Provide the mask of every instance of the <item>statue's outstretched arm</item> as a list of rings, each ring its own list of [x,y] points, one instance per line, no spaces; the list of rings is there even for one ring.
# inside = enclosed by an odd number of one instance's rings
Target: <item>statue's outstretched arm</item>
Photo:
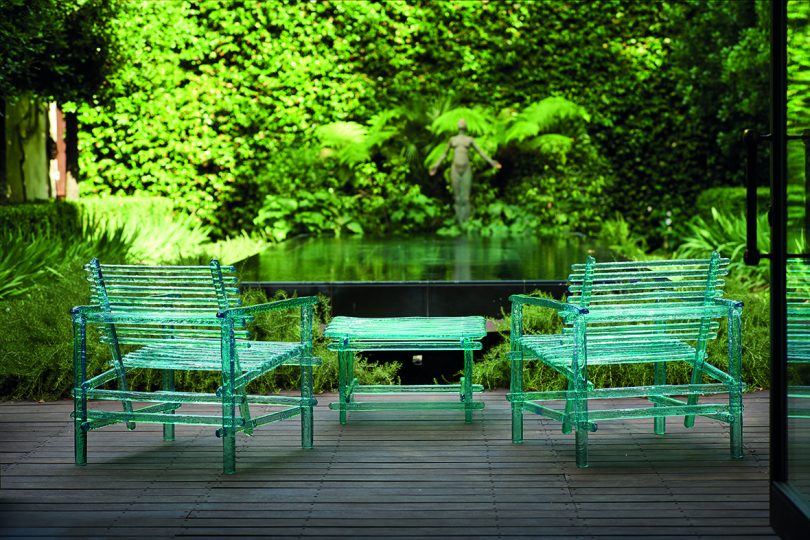
[[[474,139],[470,142],[472,146],[481,157],[492,167],[496,169],[501,169],[501,164],[487,156],[483,151],[478,145]]]
[[[436,173],[439,166],[446,158],[451,148],[451,143],[450,145],[449,141],[444,151],[433,166],[430,168],[429,173],[432,177]]]

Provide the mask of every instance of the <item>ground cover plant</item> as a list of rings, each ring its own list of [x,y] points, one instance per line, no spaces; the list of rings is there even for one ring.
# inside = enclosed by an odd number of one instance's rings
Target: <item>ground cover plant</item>
[[[69,314],[72,307],[89,303],[90,290],[82,268],[93,256],[110,263],[137,264],[204,264],[214,256],[225,255],[230,263],[254,253],[257,243],[249,238],[237,238],[213,243],[189,224],[185,216],[173,222],[171,201],[126,199],[84,202],[95,211],[84,214],[84,224],[62,237],[41,234],[32,238],[15,231],[0,233],[0,273],[4,286],[0,288],[0,309],[9,327],[24,330],[9,332],[0,343],[0,396],[6,399],[55,399],[68,397],[72,384],[72,327]],[[337,387],[337,355],[326,350],[326,342],[320,330],[331,318],[328,298],[322,298],[316,313],[315,352],[325,362],[314,373],[314,389],[318,392],[331,390]],[[297,339],[298,319],[277,311],[258,317],[252,332],[262,339]],[[358,378],[369,384],[390,384],[397,381],[398,364],[376,365],[359,358],[357,365]],[[280,368],[271,376],[254,381],[252,391],[265,392],[296,387],[298,374],[294,369]],[[218,385],[215,374],[185,372],[177,379],[178,389],[214,391]],[[90,335],[88,341],[88,371],[100,373],[109,357],[109,348],[98,342],[97,336]],[[150,389],[160,385],[160,374],[147,370],[140,372],[130,381],[133,389]],[[269,301],[261,291],[247,291],[246,304]],[[153,244],[161,248],[148,259],[143,259],[144,249]],[[191,259],[183,253],[195,253]]]

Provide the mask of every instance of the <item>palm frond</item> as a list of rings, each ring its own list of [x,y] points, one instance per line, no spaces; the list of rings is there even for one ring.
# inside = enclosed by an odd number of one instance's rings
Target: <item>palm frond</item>
[[[439,158],[446,147],[448,143],[445,141],[433,147],[427,155],[423,162],[426,168],[432,167],[436,162]]]
[[[401,107],[395,107],[397,108],[387,109],[382,111],[372,116],[368,122],[368,132],[372,133],[385,130],[386,126],[390,125],[392,120],[401,118],[401,117],[405,116],[405,110]]]
[[[523,118],[519,118],[511,123],[505,132],[503,139],[505,143],[516,142],[521,142],[529,138],[536,136],[540,131],[540,127],[537,123],[529,121]]]
[[[368,130],[365,126],[355,122],[335,122],[317,127],[316,135],[324,146],[336,149],[341,149],[350,145],[362,144],[365,140]]]
[[[350,144],[340,149],[337,155],[340,163],[346,165],[352,165],[364,162],[370,159],[370,146],[363,144]]]
[[[365,140],[362,145],[369,149],[369,150],[375,146],[381,145],[399,133],[397,129],[391,128],[386,129],[369,129]]]
[[[557,96],[542,99],[541,101],[531,104],[518,115],[518,119],[537,124],[540,131],[545,131],[553,129],[557,122],[564,119],[581,119],[587,122],[590,118],[587,112],[580,106],[564,98]]]
[[[477,108],[472,109],[464,107],[459,107],[447,111],[442,114],[433,120],[430,128],[433,133],[437,134],[446,135],[458,131],[458,124],[459,120],[464,119],[467,124],[467,131],[472,135],[482,135],[492,131],[494,122],[489,113],[483,109]]]
[[[573,138],[563,135],[555,133],[547,133],[540,135],[528,142],[529,147],[544,154],[552,154],[565,155],[570,151],[573,144]]]

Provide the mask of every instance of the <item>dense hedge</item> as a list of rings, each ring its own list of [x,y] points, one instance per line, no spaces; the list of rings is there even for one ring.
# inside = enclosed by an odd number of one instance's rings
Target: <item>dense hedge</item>
[[[607,163],[608,171],[583,170],[544,176],[542,163],[524,164],[535,176],[477,175],[473,196],[479,227],[504,216],[486,209],[494,200],[523,209],[520,190],[506,188],[523,183],[544,187],[562,177],[576,184],[560,192],[544,191],[542,196],[569,197],[598,176],[610,198],[601,200],[602,216],[621,210],[633,226],[654,236],[664,234],[663,222],[693,201],[700,188],[742,182],[736,138],[743,127],[766,125],[767,62],[765,2],[627,2],[619,0],[592,2],[301,2],[179,1],[122,5],[118,40],[127,44],[126,68],[110,84],[114,99],[107,106],[82,109],[81,150],[85,192],[145,190],[175,198],[222,234],[251,226],[263,205],[278,214],[279,198],[313,197],[319,210],[327,209],[321,231],[339,231],[349,223],[370,221],[379,232],[432,230],[452,220],[451,196],[445,186],[426,176],[423,163],[409,160],[418,148],[373,158],[353,174],[384,178],[385,186],[373,200],[347,188],[339,173],[322,164],[315,128],[336,121],[365,122],[398,106],[425,111],[428,120],[450,100],[452,106],[487,107],[496,112],[521,108],[549,96],[563,96],[591,113],[586,135],[594,143],[594,164]],[[399,221],[384,216],[401,200],[408,210]],[[564,225],[576,229],[595,218],[578,214]],[[291,217],[300,225],[314,212],[309,208]],[[540,215],[526,227],[548,226],[548,216]],[[553,216],[567,212],[564,204]]]
[[[64,238],[70,238],[80,235],[81,227],[78,207],[70,203],[50,202],[34,202],[11,205],[0,205],[0,231],[29,238],[44,235],[53,235]]]
[[[116,43],[111,34],[117,0],[4,0],[0,5],[0,64],[0,98],[34,93],[39,96],[64,101],[70,99],[88,99],[103,92],[106,77],[115,70]]]

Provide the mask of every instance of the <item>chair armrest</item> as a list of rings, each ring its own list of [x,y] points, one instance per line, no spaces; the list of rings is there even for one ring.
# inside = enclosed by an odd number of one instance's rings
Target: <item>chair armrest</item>
[[[741,301],[723,298],[714,298],[712,303],[719,305],[724,306],[728,308],[735,309],[741,309],[744,307],[744,303]]]
[[[217,313],[217,317],[222,318],[230,317],[231,318],[240,318],[253,315],[259,313],[282,309],[289,309],[298,307],[313,306],[318,303],[318,298],[310,295],[305,297],[286,299],[267,303],[259,304],[243,307],[239,307],[222,310]]]
[[[629,308],[625,306],[618,308],[608,307],[593,309],[581,316],[586,323],[595,322],[621,322],[678,320],[687,319],[699,319],[707,317],[716,318],[725,317],[729,311],[727,306],[715,304],[704,306],[684,306],[662,303],[643,307]]]
[[[221,326],[221,321],[216,317],[216,313],[212,310],[208,312],[200,311],[191,311],[179,309],[173,310],[118,312],[109,312],[98,308],[98,310],[87,310],[75,312],[84,316],[88,323],[99,324],[170,324],[178,326]]]
[[[514,304],[529,305],[547,308],[554,309],[560,312],[564,312],[578,315],[588,313],[588,309],[577,306],[573,304],[566,303],[551,299],[519,294],[509,296],[510,301]]]
[[[72,307],[70,311],[71,315],[87,315],[100,312],[102,307],[99,305],[81,305]]]
[[[551,299],[519,294],[509,296],[509,298],[512,303],[511,316],[510,336],[511,350],[516,351],[518,347],[517,343],[523,335],[523,306],[528,305],[550,309],[554,309],[563,320],[569,320],[587,314],[589,309]]]

